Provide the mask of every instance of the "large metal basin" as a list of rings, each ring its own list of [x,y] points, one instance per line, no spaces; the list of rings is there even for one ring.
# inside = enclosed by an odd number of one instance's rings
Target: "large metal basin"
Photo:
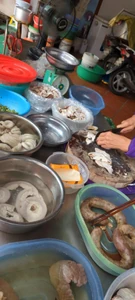
[[[36,147],[31,150],[29,150],[18,152],[4,151],[0,151],[0,155],[3,156],[10,154],[15,155],[17,154],[22,155],[28,155],[28,156],[32,155],[32,154],[40,149],[43,143],[43,137],[41,132],[39,128],[31,121],[25,118],[18,115],[13,114],[9,113],[0,113],[0,121],[3,121],[10,120],[14,122],[16,126],[18,126],[21,131],[22,134],[28,133],[30,134],[37,135],[38,137],[38,142],[36,146]],[[3,154],[3,155],[1,154],[2,152]]]
[[[22,233],[30,231],[52,219],[59,211],[64,201],[64,188],[62,182],[58,176],[51,168],[37,160],[28,157],[22,156],[13,156],[6,159],[0,160],[0,187],[9,182],[22,180],[29,182],[35,186],[42,195],[45,201],[46,195],[44,189],[44,183],[52,193],[53,199],[49,207],[48,214],[43,220],[35,222],[27,223],[19,223],[4,219],[0,217],[0,230],[5,232],[12,233]]]
[[[73,71],[76,66],[79,65],[79,62],[75,57],[68,53],[59,49],[49,47],[47,48],[46,49],[46,54],[47,60],[48,60],[50,64],[59,69],[66,71]]]

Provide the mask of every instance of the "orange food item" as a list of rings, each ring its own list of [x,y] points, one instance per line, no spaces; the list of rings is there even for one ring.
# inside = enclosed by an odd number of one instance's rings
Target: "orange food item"
[[[83,179],[80,173],[78,165],[71,165],[65,164],[61,165],[57,164],[50,164],[50,166],[61,178],[64,183],[71,184],[81,184],[83,183]],[[75,180],[70,180],[73,178],[75,178]],[[66,178],[68,179],[65,179]]]

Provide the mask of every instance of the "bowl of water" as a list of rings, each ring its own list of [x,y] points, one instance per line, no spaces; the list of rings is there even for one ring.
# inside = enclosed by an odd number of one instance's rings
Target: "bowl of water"
[[[71,289],[75,299],[80,300],[103,300],[103,293],[101,284],[98,276],[94,268],[87,258],[78,250],[69,244],[59,240],[51,239],[40,239],[42,240],[29,241],[10,244],[5,245],[0,247],[0,277],[5,280],[11,285],[18,297],[22,300],[53,300],[58,299],[58,295],[55,289],[50,280],[49,271],[50,267],[57,262],[63,260],[71,260],[79,264],[81,264],[84,269],[87,279],[87,283],[81,287],[77,287],[75,284],[71,286],[67,285],[67,289]]]
[[[71,99],[79,101],[84,107],[91,110],[93,114],[93,115],[97,115],[101,110],[105,108],[105,104],[103,99],[100,94],[99,94],[93,90],[84,86],[72,85],[69,90],[69,95]]]

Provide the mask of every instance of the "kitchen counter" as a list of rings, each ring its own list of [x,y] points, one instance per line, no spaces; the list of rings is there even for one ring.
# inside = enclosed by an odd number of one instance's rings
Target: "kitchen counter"
[[[45,238],[54,238],[59,239],[65,241],[74,246],[82,252],[89,260],[95,268],[100,278],[103,287],[104,293],[106,292],[112,282],[116,277],[112,276],[105,272],[96,265],[89,255],[86,249],[75,220],[74,205],[76,194],[66,195],[64,204],[61,210],[57,216],[53,219],[47,223],[35,230],[29,233],[16,235],[0,232],[0,245],[8,243],[27,240],[31,240]],[[39,151],[34,154],[33,157],[42,161],[45,162],[48,156],[52,154],[55,151],[63,151],[63,147],[52,148],[42,147]],[[105,129],[109,129],[109,125],[100,113],[95,119],[94,125],[97,125],[101,130]]]

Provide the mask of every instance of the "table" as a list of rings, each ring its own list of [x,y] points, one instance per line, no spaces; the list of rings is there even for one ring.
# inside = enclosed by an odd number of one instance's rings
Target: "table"
[[[111,284],[115,277],[105,272],[96,265],[89,255],[86,249],[80,233],[75,220],[74,205],[76,194],[66,195],[64,204],[58,215],[53,219],[47,223],[32,232],[23,234],[18,234],[16,235],[0,232],[0,245],[12,242],[20,241],[37,239],[44,238],[54,238],[59,239],[65,241],[74,246],[82,252],[89,260],[96,270],[100,278],[104,292],[105,293]],[[51,155],[55,151],[63,151],[62,147],[56,148],[52,148],[42,147],[39,151],[34,154],[33,157],[45,162],[48,156]],[[101,129],[99,130],[109,129],[109,126],[107,122],[100,113],[95,119],[94,125],[96,125]]]

